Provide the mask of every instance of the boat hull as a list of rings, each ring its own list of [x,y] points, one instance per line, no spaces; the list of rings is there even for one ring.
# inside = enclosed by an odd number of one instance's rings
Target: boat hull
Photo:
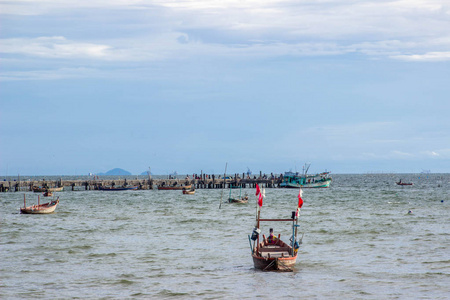
[[[33,187],[33,192],[47,192],[45,191],[54,192],[58,192],[63,191],[63,187],[47,188],[37,187]]]
[[[39,205],[35,205],[26,207],[20,208],[20,212],[23,214],[46,214],[53,213],[55,210],[59,202],[59,200]]]
[[[263,236],[263,241],[253,250],[252,255],[255,269],[261,269],[265,271],[273,270],[278,271],[292,271],[297,259],[298,251],[293,251],[292,247],[281,240],[279,235],[275,240],[271,242]]]
[[[248,203],[248,198],[246,199],[244,198],[240,199],[234,198],[230,198],[228,199],[229,203]]]
[[[283,188],[323,188],[327,188],[330,186],[331,182],[331,180],[327,180],[327,181],[311,183],[299,184],[301,183],[286,183],[284,182],[280,184],[280,187]]]
[[[106,187],[99,187],[99,190],[106,191],[119,191],[132,190],[136,190],[139,188],[136,186],[132,187],[124,187],[120,188]]]
[[[254,254],[252,255],[255,269],[260,269],[266,271],[292,271],[296,263],[297,257],[297,255],[296,255],[292,257],[291,256],[287,257],[282,257],[276,258],[278,257],[270,258],[258,256]]]
[[[158,186],[158,190],[190,190],[192,186],[190,185],[186,186]]]

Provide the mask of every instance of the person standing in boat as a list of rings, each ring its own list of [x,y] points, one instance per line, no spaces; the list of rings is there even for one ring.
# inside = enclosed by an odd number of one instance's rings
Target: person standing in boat
[[[273,228],[270,228],[269,235],[267,239],[268,243],[273,244],[275,244],[277,240],[277,238],[274,234],[273,232]]]

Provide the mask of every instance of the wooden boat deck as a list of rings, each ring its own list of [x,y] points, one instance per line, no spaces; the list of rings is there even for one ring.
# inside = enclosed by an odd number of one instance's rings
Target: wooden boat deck
[[[272,258],[289,257],[290,255],[290,247],[282,247],[275,245],[267,245],[263,247],[258,249],[259,255],[260,256],[266,258]]]

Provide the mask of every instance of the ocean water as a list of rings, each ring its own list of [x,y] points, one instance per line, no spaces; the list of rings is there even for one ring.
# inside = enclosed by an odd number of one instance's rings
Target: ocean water
[[[374,174],[369,175],[333,175],[334,180],[329,189],[305,189],[303,195],[304,205],[301,212],[300,229],[304,236],[294,272],[265,272],[254,270],[248,238],[255,224],[256,200],[253,189],[243,189],[251,197],[248,204],[220,204],[222,190],[197,190],[196,195],[182,195],[181,191],[162,191],[152,190],[113,192],[97,191],[66,191],[59,193],[60,203],[53,215],[21,215],[18,208],[23,205],[23,193],[0,193],[1,216],[0,241],[0,299],[255,299],[271,299],[278,297],[297,299],[450,299],[450,174]],[[296,208],[298,190],[280,189],[267,189],[260,217],[288,218]],[[280,233],[283,240],[289,240],[290,224],[272,223],[276,234]],[[34,204],[37,200],[37,194],[26,192],[27,204]],[[413,186],[397,186],[394,182],[400,179],[413,182]],[[266,236],[270,228],[263,227]],[[229,197],[226,189],[223,198]]]

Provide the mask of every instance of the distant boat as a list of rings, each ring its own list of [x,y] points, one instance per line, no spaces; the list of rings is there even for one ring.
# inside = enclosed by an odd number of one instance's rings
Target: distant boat
[[[412,183],[408,183],[402,182],[401,178],[399,182],[396,182],[397,185],[404,186],[411,186],[414,184]]]
[[[239,197],[240,198],[232,197],[232,189],[235,188],[234,186],[230,185],[230,190],[228,202],[231,203],[248,203],[248,196],[246,195],[242,196],[242,187],[238,187],[240,188],[240,192]]]
[[[279,186],[282,188],[328,188],[332,181],[332,179],[329,172],[325,172],[313,175],[302,174],[294,173],[296,174],[286,172]]]
[[[33,187],[33,192],[47,192],[45,191],[54,192],[58,192],[63,191],[63,187],[55,187],[51,188],[45,187]]]
[[[138,188],[138,186],[124,187],[116,187],[110,186],[112,187],[105,187],[101,186],[100,185],[99,190],[106,191],[118,191],[133,190],[137,190]]]
[[[181,186],[175,185],[177,186],[158,186],[157,189],[160,190],[190,190],[192,186],[193,185],[187,185],[183,186],[179,185]]]
[[[43,196],[45,197],[49,197],[53,196],[53,192],[49,191],[45,191],[44,193],[43,191]]]
[[[194,189],[186,190],[184,189],[182,192],[182,193],[187,195],[191,195],[195,194],[195,190]]]
[[[20,212],[23,214],[46,214],[53,213],[55,210],[59,202],[59,196],[57,199],[47,203],[41,204],[40,203],[40,199],[38,195],[38,205],[26,206],[26,202],[25,195],[24,196],[24,207],[20,208]]]
[[[282,181],[279,186],[282,188],[328,188],[332,181],[332,179],[329,172],[324,172],[313,175],[308,175],[307,173],[311,164],[306,164],[303,168],[303,174],[299,174],[298,172],[294,173],[292,171],[286,172],[283,177]]]

